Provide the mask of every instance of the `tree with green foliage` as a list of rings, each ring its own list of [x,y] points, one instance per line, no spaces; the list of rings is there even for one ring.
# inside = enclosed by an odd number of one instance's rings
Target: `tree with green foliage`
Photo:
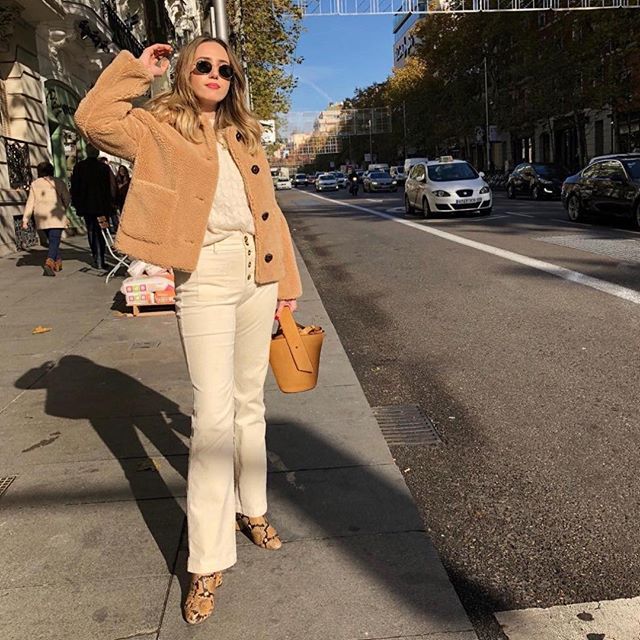
[[[247,65],[246,71],[249,79],[253,112],[261,119],[273,119],[276,115],[288,112],[290,107],[290,96],[297,83],[290,70],[293,65],[302,63],[302,59],[296,56],[295,51],[302,29],[302,13],[292,0],[227,0],[226,4],[230,30],[230,44]]]

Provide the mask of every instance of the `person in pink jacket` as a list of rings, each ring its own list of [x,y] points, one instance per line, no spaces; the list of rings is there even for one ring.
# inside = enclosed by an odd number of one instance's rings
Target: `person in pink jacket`
[[[22,228],[26,229],[32,216],[35,220],[36,228],[44,232],[47,237],[49,246],[46,260],[43,269],[43,276],[55,276],[56,272],[62,271],[62,261],[60,253],[60,244],[63,232],[67,225],[66,211],[70,202],[70,194],[68,188],[61,179],[54,177],[54,168],[50,162],[42,162],[37,167],[38,178],[31,184],[23,215]]]

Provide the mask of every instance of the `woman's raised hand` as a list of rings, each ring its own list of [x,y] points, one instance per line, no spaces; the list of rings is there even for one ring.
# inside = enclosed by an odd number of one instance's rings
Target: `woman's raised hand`
[[[165,73],[169,66],[169,59],[173,52],[173,47],[167,44],[154,44],[144,49],[139,58],[139,59],[154,76],[161,76]]]

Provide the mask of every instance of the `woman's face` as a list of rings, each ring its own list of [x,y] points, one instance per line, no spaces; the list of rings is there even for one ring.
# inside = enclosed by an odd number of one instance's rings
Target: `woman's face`
[[[230,65],[229,57],[224,47],[215,42],[207,42],[198,46],[193,66],[190,71],[190,81],[192,89],[203,111],[215,111],[218,104],[224,100],[230,89],[230,80],[226,80],[219,75],[219,67],[224,64]],[[206,74],[198,72],[194,66],[200,60],[206,60],[211,63],[212,67],[210,72]]]

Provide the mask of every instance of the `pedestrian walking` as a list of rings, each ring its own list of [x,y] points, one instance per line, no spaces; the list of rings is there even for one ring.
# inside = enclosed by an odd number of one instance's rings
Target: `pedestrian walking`
[[[70,203],[70,193],[64,181],[54,176],[54,166],[49,162],[43,162],[37,165],[37,172],[38,178],[32,182],[23,214],[22,228],[26,229],[32,216],[34,217],[36,228],[46,235],[48,242],[48,250],[43,269],[43,276],[53,276],[62,269],[62,261],[60,253],[60,244],[63,232],[67,225],[66,211]]]
[[[130,175],[126,166],[120,165],[118,168],[116,175],[116,206],[119,212],[122,212],[130,184]]]
[[[92,254],[94,267],[101,269],[106,269],[105,256],[105,243],[97,217],[103,216],[110,217],[112,213],[115,193],[115,177],[112,182],[112,173],[110,167],[98,158],[99,150],[92,145],[87,145],[87,158],[76,163],[71,178],[71,191],[72,203],[78,214],[83,217],[86,225],[89,245]]]
[[[108,227],[114,234],[117,230],[119,220],[118,216],[117,201],[118,196],[117,181],[116,175],[111,167],[109,160],[106,156],[100,156],[99,160],[105,164],[109,169],[109,175],[111,194],[111,211],[108,217]]]
[[[276,202],[269,165],[261,145],[261,126],[245,105],[246,83],[239,60],[223,40],[200,36],[184,47],[177,59],[172,89],[148,101],[145,109],[132,107],[131,100],[146,93],[153,79],[166,73],[173,50],[169,45],[156,44],[146,48],[138,59],[123,50],[103,73],[76,111],[76,123],[87,138],[105,151],[136,162],[115,244],[120,251],[150,263],[174,269],[176,280],[176,311],[194,396],[187,493],[190,586],[183,606],[184,620],[195,625],[212,615],[215,590],[222,580],[222,571],[236,563],[235,530],[240,527],[258,547],[274,550],[282,546],[275,528],[267,519],[264,387],[273,321],[285,306],[295,310],[301,287],[288,225]]]

